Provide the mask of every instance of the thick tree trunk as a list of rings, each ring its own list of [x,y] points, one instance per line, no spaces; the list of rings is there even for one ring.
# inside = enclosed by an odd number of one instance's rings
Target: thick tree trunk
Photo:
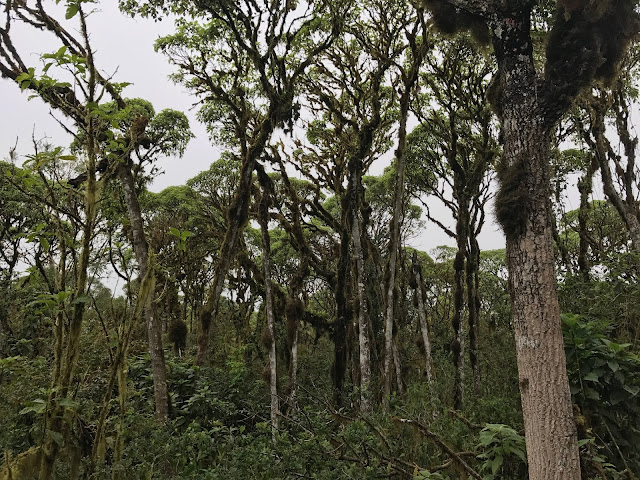
[[[538,82],[533,63],[530,33],[529,12],[523,12],[511,18],[504,18],[494,28],[494,45],[499,65],[502,87],[501,102],[504,145],[504,157],[500,172],[500,191],[496,199],[497,214],[507,237],[507,259],[512,306],[512,321],[514,329],[530,480],[558,479],[569,480],[581,479],[576,428],[573,417],[556,286],[549,195],[548,165],[550,147],[549,132],[552,125],[547,125],[539,103]]]
[[[154,398],[156,417],[162,421],[166,420],[168,413],[168,405],[169,399],[166,375],[166,368],[162,338],[162,325],[156,314],[154,298],[154,292],[150,292],[150,301],[144,309],[144,317],[146,322],[154,388]],[[139,266],[139,274],[141,279],[147,275],[149,264],[149,248],[145,237],[142,216],[134,181],[130,168],[122,163],[118,168],[118,174],[122,184],[132,231],[134,252]]]
[[[428,381],[432,382],[434,378],[434,372],[431,348],[431,344],[429,336],[428,324],[426,310],[425,299],[423,295],[422,284],[421,268],[417,258],[417,254],[414,250],[412,261],[413,271],[416,284],[415,293],[417,300],[417,306],[420,325],[420,329],[425,353],[425,373]]]

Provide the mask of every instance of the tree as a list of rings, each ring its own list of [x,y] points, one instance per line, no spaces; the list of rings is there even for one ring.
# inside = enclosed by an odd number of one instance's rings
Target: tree
[[[420,67],[430,47],[427,36],[427,26],[422,12],[407,12],[400,11],[394,15],[412,22],[400,26],[399,30],[404,30],[407,47],[406,59],[402,62],[404,68],[399,68],[397,74],[399,102],[399,117],[398,145],[395,154],[395,170],[396,174],[394,192],[392,217],[390,223],[390,239],[388,247],[389,255],[387,266],[384,322],[385,342],[383,404],[387,410],[391,394],[392,376],[391,367],[394,347],[393,338],[397,286],[396,281],[397,260],[401,244],[400,234],[404,208],[406,204],[404,192],[407,154],[407,125],[414,88],[418,81]]]
[[[487,79],[493,68],[492,63],[484,59],[468,37],[460,37],[452,41],[442,39],[437,50],[428,57],[422,77],[427,86],[426,91],[416,103],[414,110],[421,122],[410,134],[409,149],[409,162],[411,166],[409,181],[414,192],[435,196],[449,209],[456,222],[454,232],[432,216],[428,205],[423,201],[428,217],[456,241],[454,300],[455,308],[452,323],[454,334],[452,345],[455,366],[454,409],[461,409],[463,404],[463,381],[466,349],[464,316],[467,311],[470,346],[469,351],[476,395],[480,395],[480,376],[478,344],[480,303],[478,296],[479,245],[477,240],[485,221],[485,206],[490,197],[491,166],[498,152],[493,117],[486,99]],[[420,171],[414,179],[411,174],[416,173],[421,166],[437,178],[437,183]]]
[[[433,12],[435,21],[442,29],[452,31],[470,26],[489,27],[498,69],[493,81],[492,102],[501,120],[504,156],[499,171],[500,188],[496,200],[496,213],[506,235],[513,317],[527,446],[530,478],[580,478],[576,430],[573,420],[555,284],[551,224],[548,197],[549,189],[548,168],[551,130],[566,113],[577,93],[598,78],[611,77],[631,38],[639,30],[634,1],[605,2],[596,7],[586,2],[559,2],[548,37],[543,77],[538,74],[533,55],[534,47],[531,28],[533,4],[514,0],[507,2],[478,2],[474,0],[433,0],[425,3]]]
[[[39,4],[33,8],[26,5],[7,2],[6,24],[1,33],[3,51],[11,52],[0,63],[0,72],[3,77],[14,80],[21,88],[33,90],[45,101],[75,123],[75,148],[85,152],[90,146],[95,157],[94,174],[115,171],[121,182],[131,225],[132,238],[141,278],[147,277],[149,255],[131,162],[134,155],[143,163],[152,161],[158,153],[182,153],[191,135],[186,117],[178,112],[166,110],[156,116],[150,103],[135,99],[129,106],[119,93],[127,84],[118,84],[103,76],[96,67],[90,43],[86,20],[87,15],[82,7],[83,1],[69,3],[66,14],[67,18],[79,17],[81,27],[79,40],[69,32]],[[25,65],[9,34],[14,15],[19,20],[32,28],[44,29],[55,36],[62,45],[55,53],[43,54],[45,64],[40,74]],[[154,369],[155,400],[158,418],[165,419],[168,413],[168,397],[162,341],[161,326],[153,314],[153,302],[145,311],[150,352]],[[70,71],[74,82],[81,86],[74,91],[69,84],[49,76],[52,66],[62,71]],[[89,181],[91,173],[87,167],[85,172],[68,181],[71,186],[78,187]],[[112,98],[111,102],[98,104],[105,93]],[[149,134],[145,133],[149,125]]]
[[[241,234],[247,222],[253,172],[274,131],[281,127],[292,128],[298,108],[295,98],[300,77],[319,54],[333,42],[347,8],[334,2],[309,2],[305,13],[299,16],[293,14],[288,2],[256,4],[249,0],[238,3],[217,2],[148,2],[122,1],[121,6],[131,13],[156,16],[164,12],[171,12],[183,18],[178,23],[177,33],[157,40],[156,48],[166,54],[179,71],[174,78],[183,83],[204,101],[200,115],[220,140],[232,146],[242,160],[239,181],[233,202],[228,211],[227,228],[210,290],[200,315],[200,333],[197,362],[202,364],[207,354],[211,322],[216,316],[218,303],[231,262],[235,256]],[[211,21],[203,23],[194,19],[201,13],[211,17]]]

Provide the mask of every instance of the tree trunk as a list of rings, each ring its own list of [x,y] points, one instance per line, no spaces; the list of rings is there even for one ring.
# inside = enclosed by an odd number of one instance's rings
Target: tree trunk
[[[243,231],[248,221],[249,207],[253,174],[259,156],[263,153],[268,140],[273,131],[279,105],[272,101],[267,117],[262,123],[255,139],[244,154],[239,181],[234,197],[227,214],[227,227],[209,293],[199,315],[201,329],[198,341],[198,349],[195,361],[196,365],[202,365],[208,353],[211,322],[216,318],[220,296],[224,288],[224,283],[227,273],[236,254],[236,249]]]
[[[474,392],[477,397],[481,396],[481,372],[479,358],[479,324],[480,302],[478,295],[478,275],[480,255],[480,251],[478,243],[473,230],[474,226],[470,226],[469,237],[469,248],[466,267],[467,301],[469,332],[469,355],[473,376]]]
[[[398,147],[395,153],[396,176],[395,181],[393,214],[390,227],[389,258],[387,269],[387,280],[385,296],[385,314],[384,333],[385,337],[383,408],[387,412],[389,405],[389,400],[391,393],[392,372],[391,370],[393,341],[393,333],[396,281],[397,262],[398,254],[401,244],[400,232],[403,215],[405,175],[406,165],[406,144],[410,89],[411,85],[405,87],[405,91],[400,100],[400,123],[398,137]],[[401,378],[397,379],[401,384]]]
[[[589,199],[593,188],[593,176],[597,168],[597,161],[593,159],[583,176],[578,182],[578,188],[580,195],[580,204],[578,217],[579,227],[578,231],[579,235],[578,267],[584,281],[589,283],[590,277],[590,266],[588,256],[588,251],[589,245],[587,221],[588,223],[588,213],[590,209]]]
[[[351,298],[350,291],[350,260],[349,249],[350,239],[346,229],[340,234],[340,255],[338,260],[337,277],[334,293],[336,305],[336,321],[335,330],[333,338],[334,342],[334,361],[332,367],[332,375],[334,383],[334,397],[337,408],[343,406],[343,396],[344,386],[347,364],[347,329],[348,323],[352,317],[351,309],[349,308],[347,299]],[[349,222],[344,218],[341,224],[344,228]],[[343,204],[343,218],[348,215]]]
[[[512,300],[512,321],[514,329],[530,480],[556,479],[569,480],[581,479],[576,428],[574,423],[555,280],[548,172],[550,143],[549,132],[554,124],[546,124],[538,94],[538,80],[533,63],[529,11],[523,11],[501,20],[494,27],[494,47],[498,61],[502,91],[500,97],[504,143],[503,162],[499,172],[500,190],[496,198],[496,212],[506,234],[510,292]]]
[[[268,214],[269,197],[269,193],[263,191],[263,197],[259,207],[259,221],[261,229],[261,233],[263,257],[263,270],[265,286],[265,311],[268,334],[270,338],[269,347],[270,412],[272,428],[272,438],[275,443],[279,424],[279,414],[280,416],[277,380],[277,366],[275,324],[273,297],[271,278],[270,237],[268,230],[269,212]]]
[[[392,343],[393,360],[394,362],[396,382],[399,395],[405,395],[406,391],[402,375],[401,362],[397,344],[394,340]]]
[[[144,317],[146,322],[154,388],[154,398],[156,417],[162,421],[166,420],[168,415],[168,405],[169,399],[166,375],[166,368],[162,338],[162,326],[156,314],[155,303],[155,294],[152,290],[150,301],[144,310]],[[137,194],[135,190],[135,183],[130,168],[125,164],[121,164],[118,168],[118,174],[122,184],[132,231],[134,252],[139,266],[139,274],[141,279],[146,276],[149,268],[149,248],[145,236],[141,210]],[[155,272],[149,272],[152,276]]]
[[[640,221],[638,217],[638,210],[635,206],[635,198],[633,194],[627,195],[624,199],[615,188],[614,181],[609,163],[609,147],[606,135],[605,117],[606,113],[606,107],[600,103],[593,105],[594,115],[592,130],[595,142],[596,158],[600,167],[601,176],[603,184],[603,190],[608,199],[618,212],[626,226],[629,233],[634,251],[640,252]],[[625,179],[624,184],[625,191],[630,191],[634,187]],[[635,155],[633,150],[629,151],[625,144],[625,155]],[[620,132],[620,136],[624,136],[625,132]],[[629,156],[628,160],[633,159]]]
[[[428,381],[431,383],[434,378],[434,372],[431,348],[431,343],[429,337],[428,325],[425,301],[423,294],[423,287],[422,283],[421,268],[418,260],[416,251],[414,251],[412,259],[413,271],[416,284],[415,293],[417,297],[417,306],[420,325],[420,329],[422,337],[425,354],[425,373]]]
[[[458,199],[458,210],[456,222],[456,231],[457,251],[454,260],[454,281],[453,290],[454,312],[452,319],[452,324],[454,336],[452,343],[453,358],[455,370],[454,381],[454,395],[453,408],[460,411],[463,407],[464,399],[465,341],[465,330],[464,315],[465,309],[464,298],[465,284],[464,280],[465,272],[465,259],[467,255],[467,245],[469,229],[469,220],[468,201],[463,197]]]
[[[362,412],[368,412],[371,408],[371,375],[370,356],[369,333],[369,321],[366,288],[366,280],[364,256],[361,241],[361,221],[359,209],[354,208],[352,219],[352,235],[353,255],[356,265],[356,276],[357,294],[359,302],[358,316],[359,346],[360,400],[360,408]]]
[[[59,404],[58,399],[68,399],[69,391],[75,372],[79,353],[80,339],[85,310],[85,302],[79,301],[73,305],[67,333],[67,340],[63,358],[55,361],[59,368],[59,373],[54,375],[57,381],[53,384],[47,407],[47,413],[45,417],[45,431],[50,431],[56,434],[65,434],[67,423],[70,419],[66,409]],[[84,223],[82,229],[82,246],[76,271],[74,299],[78,299],[87,295],[88,275],[88,270],[91,257],[91,244],[94,233],[95,222],[99,198],[96,176],[96,156],[93,125],[93,120],[87,120],[88,130],[87,153],[87,180],[85,186]],[[51,435],[46,435],[43,444],[39,476],[40,480],[48,480],[52,477],[54,466],[60,447]]]

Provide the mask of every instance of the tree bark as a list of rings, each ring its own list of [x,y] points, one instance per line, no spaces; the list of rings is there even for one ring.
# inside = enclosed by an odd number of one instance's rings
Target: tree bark
[[[154,398],[156,417],[163,422],[168,416],[168,405],[169,399],[166,375],[166,368],[162,338],[162,326],[156,314],[155,303],[155,294],[152,290],[150,294],[150,301],[144,309],[144,316],[146,324],[154,387]],[[141,209],[135,187],[134,178],[128,165],[122,163],[118,168],[118,175],[122,183],[125,200],[131,225],[134,251],[139,267],[139,275],[141,279],[146,277],[149,267],[149,247],[145,237]],[[149,272],[152,276],[155,272]]]
[[[259,155],[263,153],[268,140],[274,128],[274,121],[277,116],[276,112],[280,106],[273,101],[270,106],[267,118],[262,123],[256,137],[245,153],[241,168],[239,182],[231,205],[227,215],[227,227],[209,293],[199,315],[201,329],[198,341],[198,349],[195,361],[196,365],[202,365],[208,353],[211,322],[216,318],[220,297],[224,287],[224,283],[227,273],[236,254],[236,249],[241,235],[248,221],[249,207],[253,174]]]
[[[269,215],[268,210],[270,193],[263,192],[263,197],[259,207],[259,221],[261,229],[261,234],[263,257],[263,270],[265,286],[265,304],[266,326],[270,340],[269,350],[270,390],[270,413],[272,429],[272,438],[275,443],[279,424],[279,414],[280,416],[277,376],[277,366],[275,324],[274,308],[273,301],[273,289],[271,281],[270,237],[268,229]]]
[[[431,348],[431,344],[429,336],[428,324],[426,310],[425,299],[423,295],[423,290],[421,268],[417,257],[417,253],[414,251],[412,259],[413,272],[416,283],[415,294],[417,298],[417,306],[420,325],[420,329],[425,353],[425,372],[428,382],[432,382],[435,376],[434,372]]]
[[[332,368],[332,374],[334,382],[334,397],[336,405],[340,408],[343,404],[343,397],[344,387],[347,365],[347,331],[348,323],[353,315],[347,299],[351,297],[351,290],[350,265],[351,261],[349,252],[350,238],[346,229],[340,234],[340,253],[338,261],[337,276],[334,293],[336,304],[336,322],[334,334],[334,360]],[[348,225],[347,214],[343,201],[343,217],[342,226]]]
[[[574,423],[555,280],[548,172],[551,122],[543,115],[539,102],[538,81],[533,62],[530,32],[530,12],[525,10],[499,19],[494,26],[494,47],[498,61],[502,91],[500,97],[504,146],[503,164],[500,169],[500,191],[496,199],[497,215],[506,233],[510,291],[512,300],[512,320],[514,329],[530,479],[581,479],[576,428]]]
[[[457,251],[454,260],[454,280],[453,291],[454,313],[452,319],[452,324],[454,336],[452,343],[453,358],[455,370],[454,381],[454,397],[453,406],[454,410],[462,410],[464,403],[464,380],[465,358],[465,324],[464,320],[465,306],[464,302],[465,282],[465,260],[467,256],[467,244],[469,233],[469,219],[468,200],[464,196],[458,199],[458,209],[456,223],[456,233]]]
[[[580,204],[578,216],[579,229],[578,227],[579,239],[578,267],[584,282],[590,282],[590,263],[588,257],[589,242],[588,237],[588,215],[590,208],[589,200],[593,187],[593,176],[597,168],[597,162],[593,159],[583,176],[578,182],[578,188],[580,195]]]
[[[477,397],[481,396],[481,372],[479,358],[479,324],[480,302],[478,291],[479,279],[478,275],[480,255],[480,251],[477,239],[473,231],[474,226],[470,226],[469,237],[469,248],[466,267],[467,301],[469,332],[469,356],[472,370],[474,387],[474,392]]]
[[[369,328],[368,301],[366,291],[366,278],[364,256],[361,241],[361,222],[360,213],[358,208],[354,208],[352,219],[352,237],[353,255],[356,265],[356,275],[357,295],[359,303],[358,316],[359,362],[360,384],[360,408],[362,412],[368,412],[371,408],[371,394],[370,390],[371,384],[370,349],[369,340]]]

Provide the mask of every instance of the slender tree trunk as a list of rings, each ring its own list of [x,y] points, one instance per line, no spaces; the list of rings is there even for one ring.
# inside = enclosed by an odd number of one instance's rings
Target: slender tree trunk
[[[394,195],[394,205],[390,228],[389,256],[387,282],[385,296],[385,316],[384,331],[385,339],[384,362],[384,371],[383,410],[388,410],[391,391],[392,375],[391,366],[393,358],[393,333],[397,263],[398,253],[401,246],[400,230],[403,217],[404,193],[406,162],[406,148],[407,122],[409,106],[409,89],[401,96],[400,123],[398,138],[398,147],[396,151],[396,173]]]
[[[166,420],[168,413],[168,405],[169,399],[166,375],[166,368],[162,338],[162,325],[156,313],[154,292],[150,292],[151,300],[144,310],[144,317],[146,322],[154,388],[154,398],[156,417],[162,421]],[[139,274],[141,279],[146,276],[149,269],[149,247],[145,236],[141,210],[132,173],[128,165],[122,164],[118,168],[118,174],[122,184],[132,231],[134,252],[139,266]],[[149,272],[152,276],[155,272]]]
[[[606,128],[605,123],[606,107],[601,104],[593,105],[594,115],[592,128],[595,144],[596,158],[600,167],[601,176],[603,184],[603,190],[608,199],[618,212],[626,226],[629,233],[634,251],[640,251],[640,221],[638,217],[638,209],[628,205],[631,203],[634,207],[635,199],[632,193],[626,202],[615,188],[614,181],[610,166],[608,153],[609,149],[608,141],[606,138]],[[626,155],[634,155],[633,150]],[[625,185],[625,189],[632,187],[629,185]]]
[[[494,43],[502,84],[501,101],[504,155],[500,173],[500,190],[496,199],[497,213],[506,235],[509,282],[512,301],[512,321],[514,329],[530,480],[580,480],[580,469],[576,428],[573,416],[556,287],[549,193],[548,167],[550,144],[549,132],[553,125],[548,125],[539,102],[537,77],[533,63],[529,13],[525,11],[508,18],[501,18],[498,25],[494,25]]]
[[[220,251],[210,290],[199,316],[201,329],[198,341],[198,348],[195,363],[201,365],[208,354],[211,323],[217,314],[219,299],[224,287],[224,283],[227,273],[236,254],[236,249],[243,231],[248,221],[249,207],[253,174],[258,157],[262,153],[274,127],[272,119],[275,114],[276,105],[272,103],[268,118],[263,122],[257,137],[244,156],[241,168],[239,182],[231,205],[227,214],[227,227],[225,235]]]
[[[371,408],[371,376],[370,355],[368,301],[366,291],[366,278],[364,256],[361,241],[361,221],[359,209],[353,208],[352,233],[353,256],[356,264],[356,275],[357,295],[359,303],[358,316],[359,346],[360,400],[360,410],[367,413]]]
[[[332,375],[334,383],[334,396],[336,405],[339,407],[343,405],[343,398],[344,386],[347,364],[347,326],[352,317],[352,313],[349,308],[347,298],[351,298],[349,293],[351,281],[349,274],[350,270],[350,259],[349,250],[350,238],[346,229],[341,233],[340,240],[340,253],[338,261],[337,278],[334,292],[336,304],[336,322],[334,336],[334,360],[332,368]],[[343,218],[342,225],[345,226],[349,223],[347,220]],[[343,205],[343,217],[348,216]]]
[[[394,340],[392,344],[393,359],[394,363],[397,388],[400,395],[404,395],[406,392],[402,374],[401,363],[399,352],[397,344]]]
[[[465,324],[464,320],[465,306],[464,301],[465,281],[465,259],[467,255],[467,246],[469,230],[469,220],[468,201],[462,196],[458,201],[458,210],[456,222],[456,231],[457,251],[454,260],[454,288],[453,292],[454,312],[452,319],[452,324],[454,335],[454,339],[452,343],[453,358],[455,370],[454,383],[454,395],[453,408],[460,411],[463,407],[464,399],[465,341]]]
[[[474,389],[475,395],[479,397],[481,394],[481,372],[479,358],[479,324],[480,302],[478,295],[478,274],[480,254],[479,246],[473,231],[474,226],[470,226],[469,237],[469,249],[466,266],[467,303],[469,326],[469,356],[473,375]]]
[[[49,399],[45,420],[46,430],[61,435],[66,427],[65,420],[69,419],[66,409],[58,404],[58,399],[66,399],[69,395],[69,391],[75,372],[79,351],[80,338],[85,310],[85,302],[79,301],[72,306],[71,318],[67,333],[67,341],[63,360],[59,362],[59,373],[57,377],[57,384],[53,385],[52,394]],[[84,222],[82,232],[82,247],[78,261],[74,296],[75,300],[87,295],[88,270],[91,254],[91,243],[94,232],[98,201],[98,192],[95,171],[96,159],[93,123],[93,119],[88,118],[87,167],[87,180],[85,186]],[[54,466],[60,447],[51,434],[47,435],[43,443],[42,456],[39,476],[40,480],[49,480],[52,475]]]
[[[578,267],[584,281],[589,283],[590,277],[590,268],[588,256],[588,249],[589,247],[587,221],[588,223],[588,213],[590,209],[589,199],[593,188],[593,176],[597,168],[597,163],[595,159],[590,164],[587,170],[578,182],[578,188],[580,195],[580,204],[578,217],[579,229],[578,227],[579,240]]]
[[[272,429],[272,439],[275,442],[279,424],[279,414],[280,416],[277,380],[277,366],[275,324],[273,297],[271,278],[270,237],[268,230],[269,215],[268,210],[269,202],[268,193],[264,191],[262,200],[259,207],[259,218],[261,230],[263,257],[263,270],[265,286],[265,303],[266,327],[269,333],[270,340],[269,353],[270,381],[270,410]]]
[[[422,277],[421,272],[421,268],[417,257],[417,253],[414,251],[412,259],[413,272],[416,284],[415,293],[417,300],[417,304],[418,314],[425,355],[425,373],[428,381],[432,382],[435,376],[434,372],[430,338],[429,337],[428,325],[425,300],[423,293]]]

